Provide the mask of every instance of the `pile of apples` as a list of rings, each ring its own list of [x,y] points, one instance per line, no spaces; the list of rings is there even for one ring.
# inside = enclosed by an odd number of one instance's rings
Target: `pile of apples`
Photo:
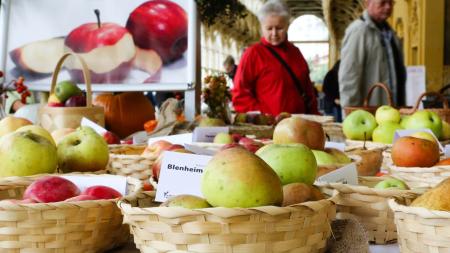
[[[256,151],[264,145],[263,143],[254,139],[246,137],[240,134],[236,133],[231,134],[223,132],[217,134],[216,135],[213,140],[213,143],[220,144],[226,144],[220,149],[226,149],[231,147],[235,147],[239,146],[244,148],[251,152],[255,153]]]
[[[84,92],[77,86],[77,84],[69,80],[65,80],[57,83],[54,93],[50,94],[47,105],[51,107],[86,107],[86,96]]]
[[[109,160],[109,151],[107,143],[104,138],[89,127],[80,127],[77,129],[65,129],[51,134],[46,130],[40,126],[34,125],[28,120],[9,116],[0,121],[0,177],[13,176],[24,176],[47,173],[54,173],[58,168],[64,172],[80,171],[85,172],[104,170]]]
[[[352,112],[344,119],[343,126],[343,131],[346,138],[353,140],[372,140],[380,143],[391,144],[396,130],[403,129],[422,129],[427,128],[431,130],[436,137],[443,140],[450,139],[450,124],[443,120],[434,112],[426,110],[421,110],[417,111],[411,115],[402,117],[398,110],[390,106],[385,105],[377,108],[375,115],[363,110],[357,110]]]
[[[62,177],[54,176],[46,176],[36,180],[26,188],[22,200],[9,199],[1,200],[19,204],[42,203],[49,203],[65,201],[66,202],[70,202],[90,200],[111,199],[116,199],[122,197],[121,193],[110,187],[101,185],[92,186],[87,188],[82,191],[71,181]]]

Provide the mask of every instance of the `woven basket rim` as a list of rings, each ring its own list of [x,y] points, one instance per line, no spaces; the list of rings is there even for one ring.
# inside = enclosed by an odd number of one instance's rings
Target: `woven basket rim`
[[[253,214],[260,214],[262,213],[274,216],[284,214],[295,212],[299,209],[306,209],[315,212],[321,211],[335,205],[334,197],[316,201],[305,202],[285,207],[273,206],[266,206],[250,208],[236,208],[216,207],[197,209],[190,209],[179,207],[147,207],[143,208],[139,207],[132,207],[129,201],[139,197],[137,193],[136,195],[120,199],[118,203],[119,208],[125,213],[130,214],[155,214],[161,217],[168,218],[176,218],[188,216],[205,215],[214,215],[223,218],[228,218]],[[145,194],[151,197],[155,197],[155,191],[149,192],[141,192],[141,194]]]
[[[401,212],[409,214],[413,214],[418,216],[422,218],[431,219],[443,219],[441,218],[449,219],[450,217],[450,212],[448,211],[444,211],[432,210],[422,207],[413,207],[404,205],[399,203],[394,199],[389,199],[388,202],[390,208],[395,212]]]
[[[116,203],[122,198],[117,198],[115,199],[110,199],[88,200],[68,202],[60,201],[61,202],[39,203],[15,203],[8,201],[0,201],[0,210],[18,210],[29,209],[42,210],[61,209],[86,208],[90,208],[98,206],[116,205]],[[20,187],[29,185],[33,181],[41,177],[48,176],[77,175],[87,176],[92,177],[108,175],[109,176],[119,176],[121,175],[101,174],[71,173],[66,174],[40,174],[36,175],[19,177],[19,176],[0,178],[0,190],[6,190],[13,187]],[[136,178],[130,177],[125,177],[128,183],[135,185],[137,189],[133,192],[129,193],[122,197],[128,197],[133,196],[142,190],[142,182]]]
[[[363,185],[352,185],[340,183],[320,183],[319,186],[322,187],[327,187],[336,190],[340,193],[348,194],[355,193],[366,195],[370,195],[382,197],[396,197],[413,198],[419,196],[420,192],[416,190],[409,190],[387,189],[379,189],[371,188],[367,186]],[[359,180],[374,181],[381,181],[387,178],[379,177],[359,177]]]
[[[389,166],[390,170],[397,172],[401,172],[420,173],[426,173],[445,172],[450,172],[450,165],[444,165],[428,167],[402,167],[394,165],[391,165]]]
[[[392,144],[387,144],[378,142],[370,141],[366,141],[366,147],[367,145],[369,149],[370,147],[374,148],[378,148],[387,149],[392,147]],[[346,139],[345,142],[346,146],[349,146],[350,149],[353,146],[359,146],[364,144],[364,141],[358,140],[354,140]]]

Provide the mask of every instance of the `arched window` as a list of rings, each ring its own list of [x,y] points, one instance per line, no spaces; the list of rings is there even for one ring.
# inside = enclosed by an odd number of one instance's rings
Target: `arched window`
[[[298,47],[307,61],[310,69],[310,76],[312,81],[316,83],[322,84],[324,77],[328,70],[329,52],[329,35],[327,27],[323,20],[313,15],[302,15],[294,20],[291,24],[288,30],[288,39]]]

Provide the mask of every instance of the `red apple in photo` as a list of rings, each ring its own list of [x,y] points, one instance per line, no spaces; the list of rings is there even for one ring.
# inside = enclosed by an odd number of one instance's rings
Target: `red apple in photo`
[[[101,185],[96,185],[98,186],[92,186],[85,189],[80,195],[88,195],[93,197],[97,199],[113,199],[122,197],[122,194],[110,187]]]
[[[114,23],[101,23],[99,17],[99,12],[96,11],[98,22],[82,24],[71,31],[65,40],[65,51],[77,53],[86,61],[91,73],[91,81],[94,83],[117,83],[123,81],[128,75],[132,67],[132,63],[136,53],[135,46],[131,34],[123,27]],[[73,80],[78,83],[84,82],[80,63],[76,59],[68,58],[66,65]]]
[[[109,145],[114,144],[120,144],[121,142],[119,137],[114,133],[110,131],[106,131],[103,135],[103,137],[105,140]]]
[[[163,62],[161,58],[158,53],[154,50],[150,49],[141,49],[137,47],[136,48],[136,55],[133,62],[133,66],[138,69],[142,70],[148,73],[152,77],[154,77],[161,73],[160,72],[162,67]]]
[[[11,59],[18,68],[23,71],[31,73],[42,74],[49,74],[53,73],[55,67],[58,61],[64,53],[64,38],[60,37],[46,40],[34,41],[21,46],[9,52]]]
[[[180,58],[187,48],[188,17],[184,9],[176,3],[168,0],[155,0],[145,2],[132,11],[127,21],[126,27],[133,36],[134,41],[137,46],[142,49],[153,49],[160,55],[164,63],[168,63]]]
[[[38,202],[44,203],[64,201],[65,200],[79,195],[80,191],[78,187],[73,183],[71,181],[61,177],[53,176],[45,176],[35,181],[27,187],[23,195],[23,199],[31,199]]]

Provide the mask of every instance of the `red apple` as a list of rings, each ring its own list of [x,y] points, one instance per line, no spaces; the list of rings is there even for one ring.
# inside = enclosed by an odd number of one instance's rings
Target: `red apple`
[[[236,147],[244,148],[245,147],[237,143],[229,143],[231,144],[226,144],[221,147],[220,150],[220,151],[223,150]]]
[[[156,141],[148,145],[144,150],[142,154],[144,156],[154,156],[158,157],[161,153],[162,151],[166,150],[174,144],[164,140],[158,140],[160,141]]]
[[[114,133],[110,131],[106,131],[103,135],[103,137],[109,145],[110,144],[120,144],[121,142],[119,137]]]
[[[58,61],[64,53],[64,38],[60,37],[51,39],[31,42],[13,50],[9,52],[11,59],[20,70],[27,72],[39,74],[49,74],[53,73],[55,67]]]
[[[80,55],[86,61],[91,73],[91,81],[94,83],[115,83],[123,81],[128,75],[132,66],[132,62],[136,53],[135,46],[131,35],[128,30],[118,24],[110,23],[100,23],[98,11],[96,11],[98,19],[98,23],[88,23],[81,25],[70,32],[65,41],[65,47],[67,52],[74,52]],[[84,82],[80,63],[75,59],[69,58],[66,64],[73,81],[79,83]]]
[[[93,197],[97,199],[113,199],[122,197],[122,194],[110,187],[106,186],[99,185],[97,186],[92,186],[85,189],[80,195],[88,195]]]
[[[97,200],[98,198],[94,196],[89,195],[85,195],[81,194],[83,195],[79,195],[65,200],[65,202],[73,202],[78,201],[93,200]]]
[[[158,181],[160,173],[162,160],[164,155],[164,153],[160,153],[162,154],[160,155],[152,166],[152,171],[153,177],[155,181]],[[177,149],[169,150],[173,152],[188,153],[192,154],[194,153],[190,151],[183,148],[175,148]],[[169,151],[168,149],[167,151]]]
[[[79,94],[81,95],[76,95],[69,97],[65,103],[65,107],[85,107],[86,105],[86,96],[83,94]]]
[[[160,55],[164,63],[170,62],[180,58],[187,48],[188,17],[184,9],[176,3],[168,0],[154,0],[145,2],[132,11],[127,21],[126,28],[130,31],[133,36],[134,41],[137,46],[142,49],[153,49]]]
[[[239,139],[241,139],[245,136],[240,135],[242,134],[236,133],[232,133],[231,136],[234,142],[237,143],[241,140]]]
[[[45,176],[35,181],[27,187],[22,198],[27,199],[31,199],[35,201],[44,203],[64,201],[65,200],[77,196],[80,192],[79,188],[73,183],[71,181],[61,177],[53,176]]]

